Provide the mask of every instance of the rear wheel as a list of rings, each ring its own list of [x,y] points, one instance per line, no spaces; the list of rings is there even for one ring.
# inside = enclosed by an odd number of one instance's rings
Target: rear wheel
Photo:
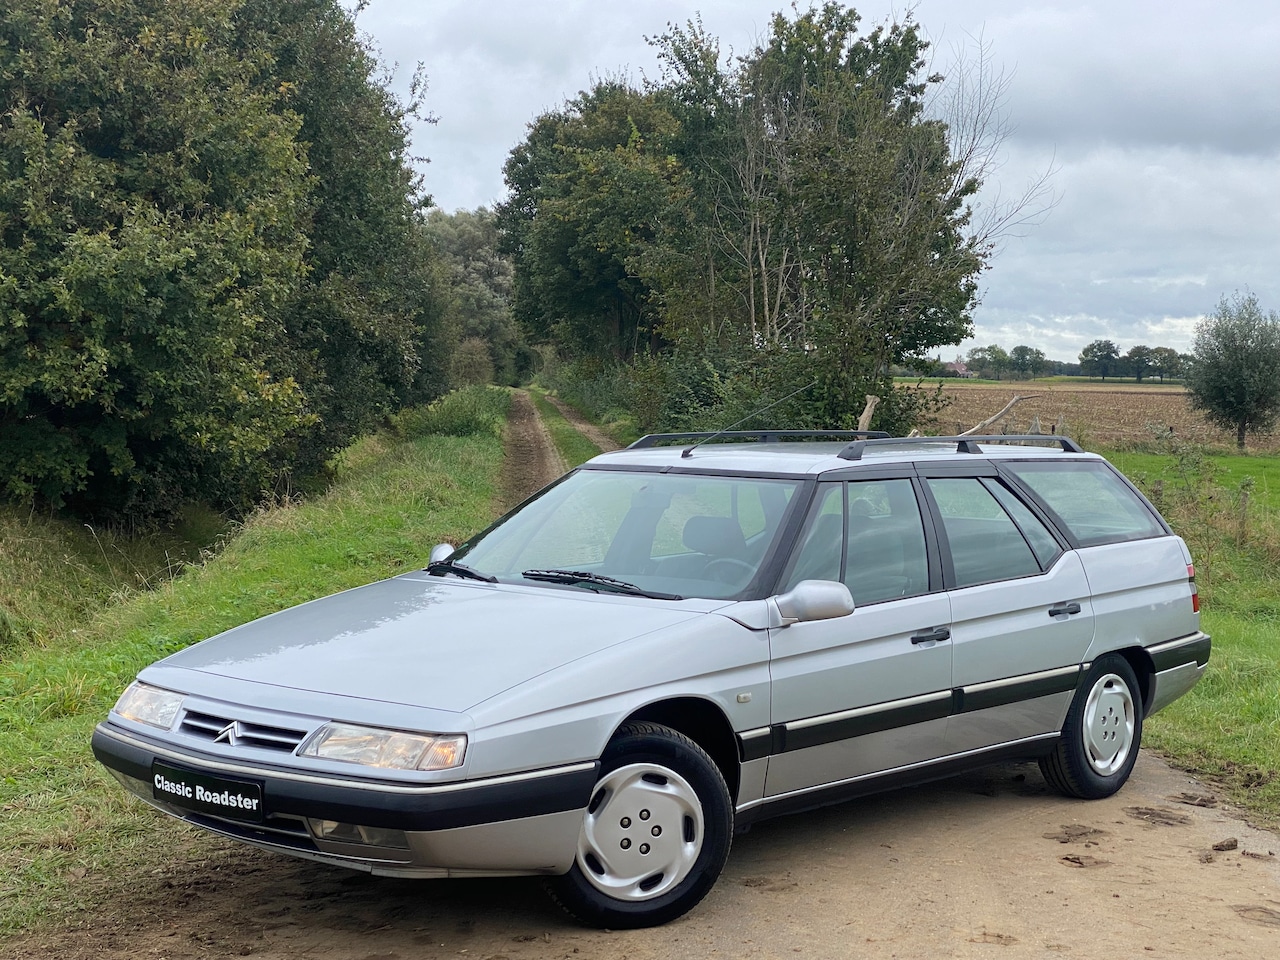
[[[725,864],[732,836],[733,813],[728,791],[719,769],[701,747],[679,732],[658,724],[638,723],[622,727],[601,757],[601,772],[583,819],[574,865],[569,872],[548,882],[550,893],[568,912],[587,924],[612,928],[633,928],[662,924],[686,913],[708,893]]]
[[[1140,746],[1143,723],[1140,688],[1132,666],[1119,654],[1108,654],[1095,661],[1075,695],[1060,739],[1053,753],[1040,760],[1040,767],[1048,783],[1064,795],[1095,800],[1112,795],[1126,782],[1135,763]]]

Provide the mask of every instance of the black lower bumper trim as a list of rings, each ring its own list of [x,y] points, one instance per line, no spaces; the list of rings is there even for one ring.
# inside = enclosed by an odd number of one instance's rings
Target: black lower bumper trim
[[[404,783],[388,784],[385,791],[369,780],[344,782],[335,778],[312,781],[273,776],[269,767],[257,768],[252,776],[263,783],[263,806],[268,814],[287,814],[409,831],[441,830],[523,818],[585,808],[598,777],[598,765],[515,780],[482,781],[461,788],[451,783],[446,788],[403,791]],[[203,770],[200,755],[180,754],[170,748],[150,750],[133,735],[121,737],[104,724],[95,729],[92,740],[93,753],[102,764],[135,779],[151,782],[153,761],[171,762],[178,758],[183,766],[198,771]]]
[[[1202,666],[1209,662],[1211,651],[1211,638],[1207,635],[1201,634],[1190,638],[1185,642],[1172,645],[1165,649],[1154,651],[1148,648],[1156,673],[1162,672],[1194,662]]]

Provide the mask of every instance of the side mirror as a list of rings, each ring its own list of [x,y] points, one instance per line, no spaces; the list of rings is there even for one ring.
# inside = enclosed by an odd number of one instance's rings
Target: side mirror
[[[774,601],[785,625],[793,623],[831,619],[847,616],[855,610],[855,604],[848,587],[843,583],[826,580],[803,580],[789,591],[776,597]]]
[[[440,543],[432,548],[429,555],[429,563],[433,563],[447,559],[455,552],[455,548],[451,545],[447,543]]]

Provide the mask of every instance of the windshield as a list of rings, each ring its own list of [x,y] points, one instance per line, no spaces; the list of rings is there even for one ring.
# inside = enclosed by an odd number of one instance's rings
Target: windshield
[[[679,597],[736,598],[753,583],[776,537],[800,481],[714,476],[585,470],[576,472],[462,548],[453,557],[477,572],[511,582],[548,582],[547,571],[566,571],[611,578],[649,593]],[[591,590],[588,579],[563,577],[558,581]]]

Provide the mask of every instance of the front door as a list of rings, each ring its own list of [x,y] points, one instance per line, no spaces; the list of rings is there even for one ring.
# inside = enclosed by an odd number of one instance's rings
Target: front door
[[[952,647],[950,640],[950,604],[931,554],[915,486],[904,477],[820,484],[799,543],[779,593],[806,579],[842,580],[849,586],[857,607],[849,617],[797,624],[771,631],[773,751],[768,766],[765,794],[774,797],[927,761],[942,754],[951,705]]]

